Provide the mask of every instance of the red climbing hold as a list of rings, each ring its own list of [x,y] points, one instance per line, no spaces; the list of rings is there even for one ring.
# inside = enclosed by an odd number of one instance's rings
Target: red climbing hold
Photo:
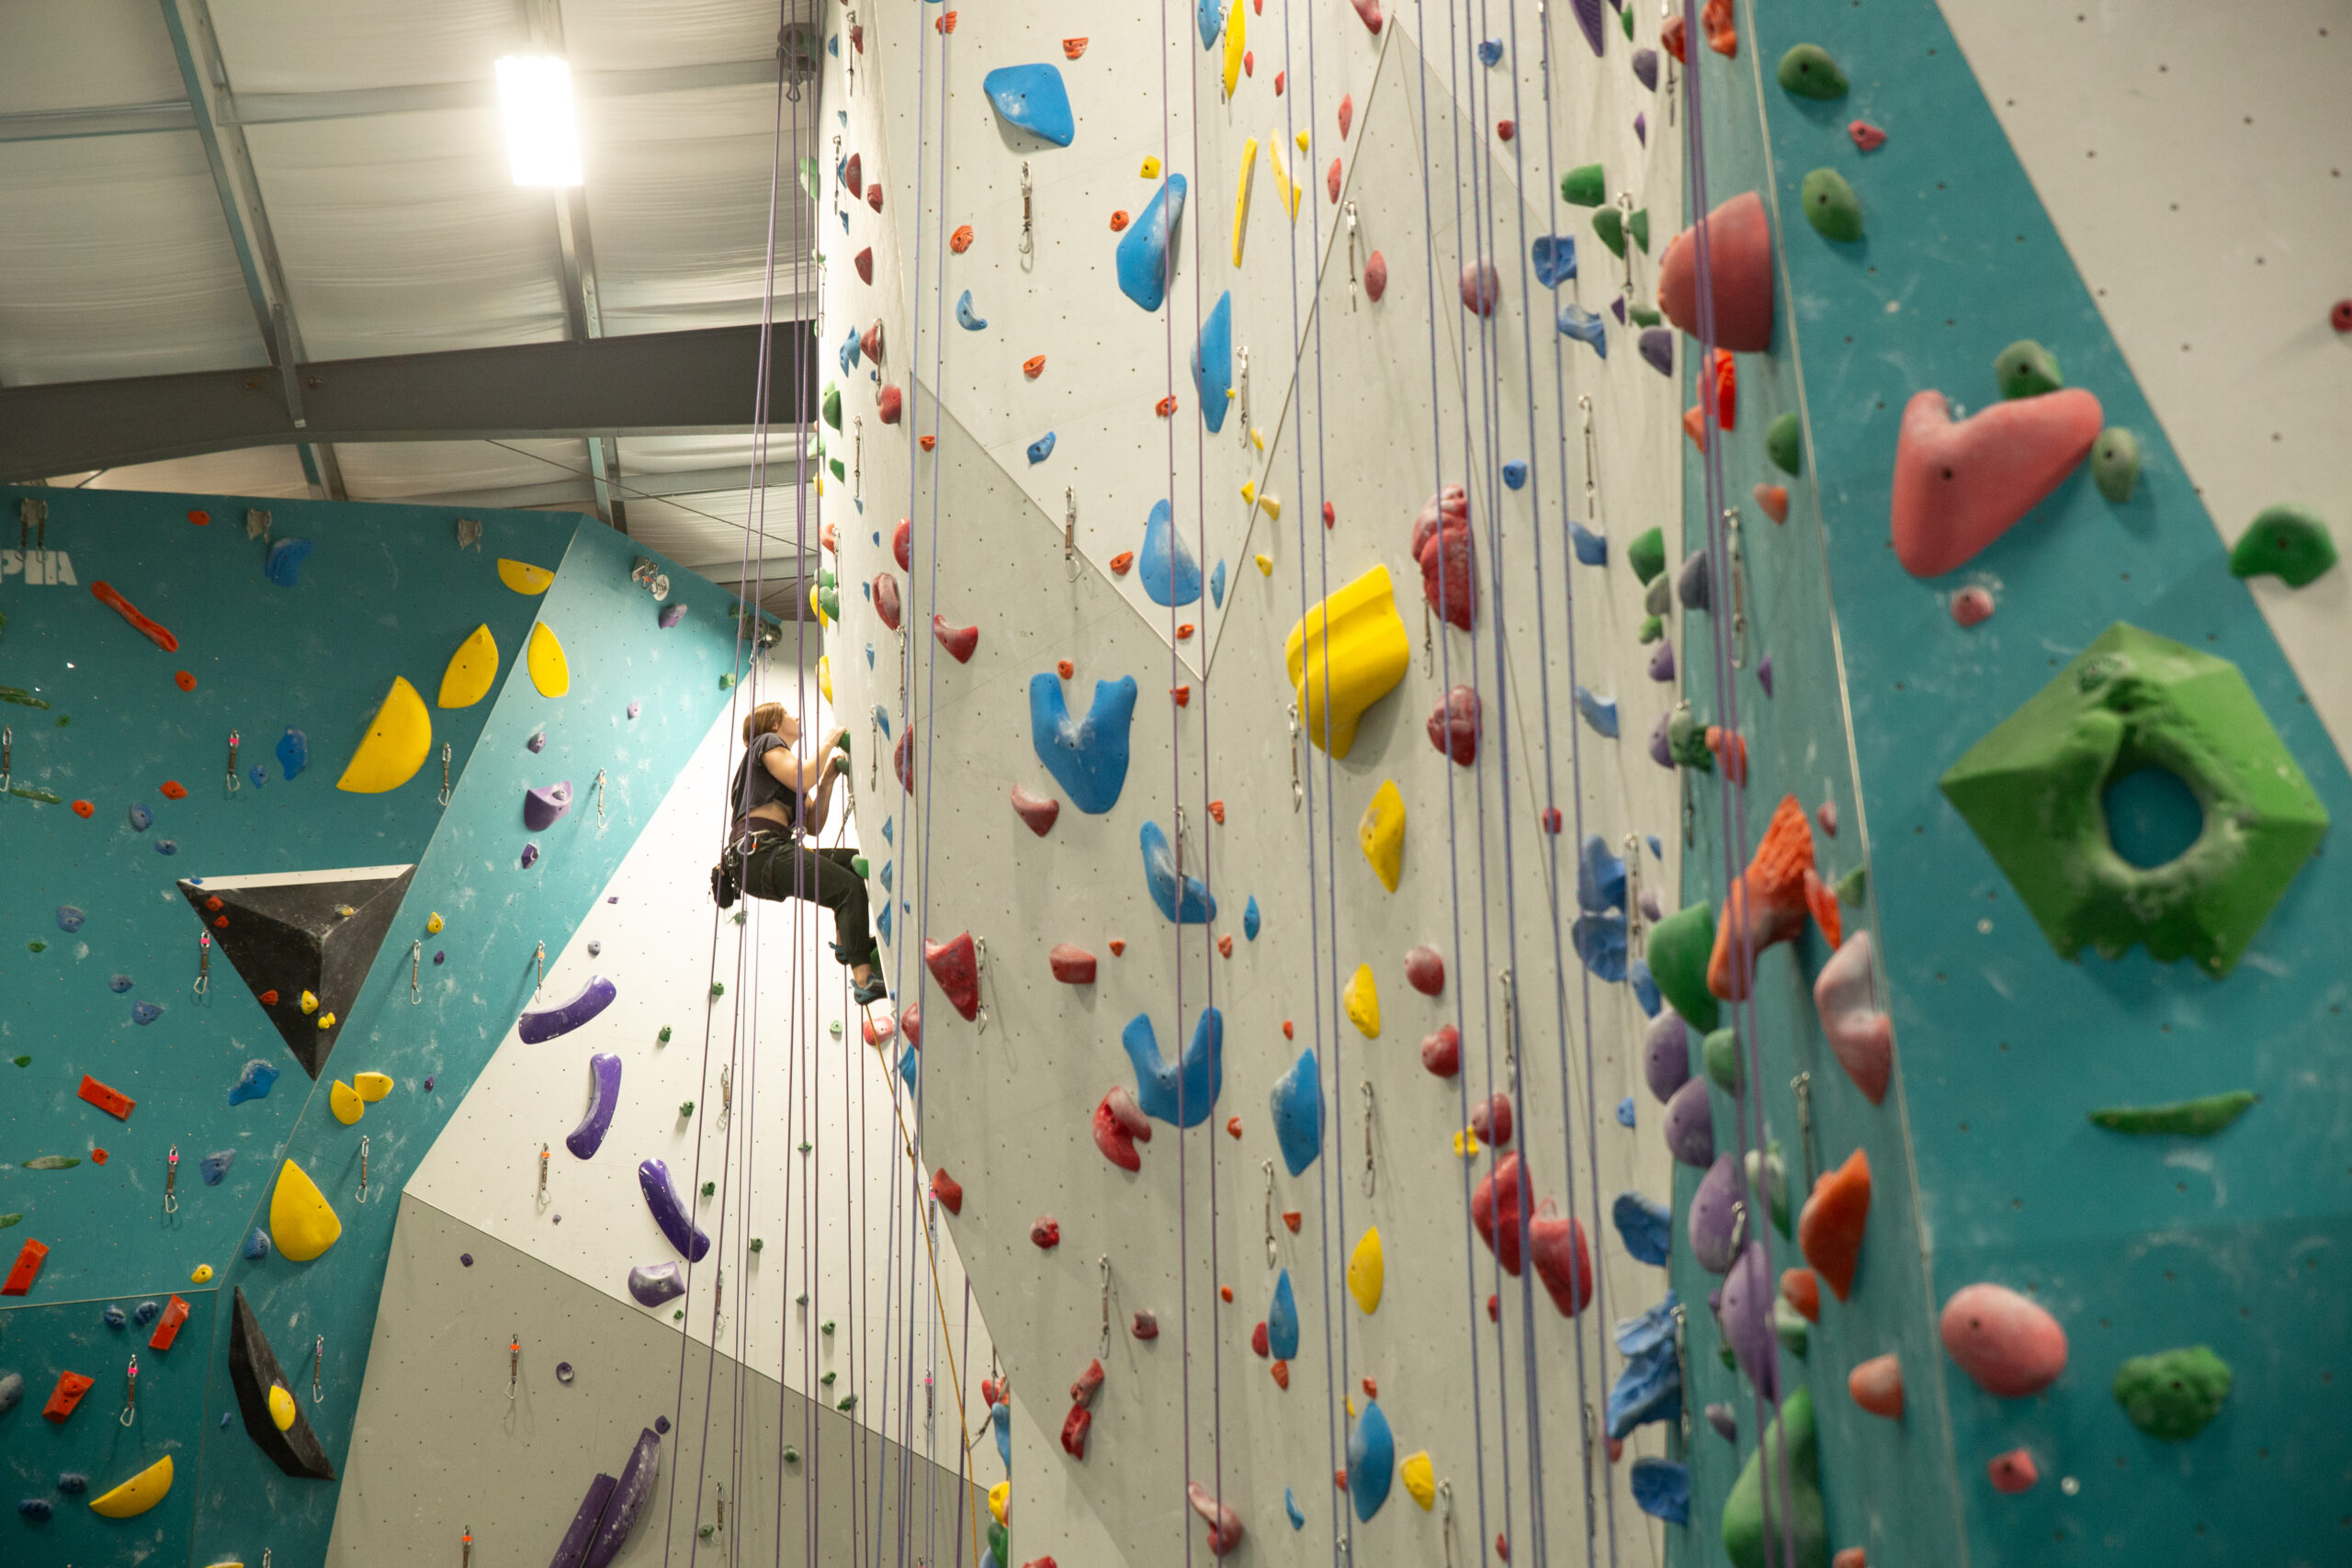
[[[975,1019],[979,1003],[979,982],[976,944],[967,931],[944,942],[925,942],[925,963],[932,976],[959,1014],[967,1021]]]
[[[1062,45],[1066,59],[1075,61],[1080,58],[1086,51],[1090,40],[1085,37],[1063,39]]]
[[[1859,1546],[1840,1549],[1832,1559],[1831,1568],[1869,1568],[1866,1549]]]
[[[200,526],[209,525],[210,519],[209,512],[198,510],[192,510],[186,514],[191,525]]]
[[[1996,1456],[1986,1464],[1988,1478],[1995,1490],[2007,1495],[2018,1495],[2032,1489],[2039,1480],[2038,1467],[2030,1452],[2021,1447]]]
[[[1114,576],[1124,577],[1132,566],[1134,556],[1132,551],[1121,551],[1111,557],[1108,563],[1109,568]]]
[[[1480,725],[1480,701],[1476,691],[1466,685],[1456,685],[1431,712],[1424,727],[1432,746],[1462,766],[1471,766],[1476,760]]]
[[[1109,940],[1107,944],[1114,957],[1117,957],[1123,955],[1126,944],[1123,939],[1113,938]]]
[[[910,519],[900,518],[893,532],[892,542],[893,558],[901,570],[911,571],[911,527]]]
[[[1061,1239],[1058,1223],[1049,1216],[1040,1216],[1030,1227],[1029,1236],[1034,1245],[1042,1250],[1049,1250],[1057,1246]]]
[[[1516,1153],[1506,1156],[1477,1184],[1471,1200],[1472,1220],[1478,1234],[1508,1275],[1517,1278],[1521,1272],[1520,1216],[1534,1210],[1532,1184]]]
[[[950,237],[949,244],[952,252],[960,255],[969,249],[974,238],[974,231],[970,224],[957,226]]]
[[[1223,1302],[1229,1304],[1234,1300],[1234,1293],[1230,1285],[1222,1285],[1219,1289],[1220,1297]]]
[[[168,630],[143,615],[107,582],[102,580],[92,581],[91,590],[94,596],[121,615],[126,621],[164,651],[173,652],[178,649],[178,639]]]
[[[1810,821],[1796,796],[1789,794],[1780,803],[1745,873],[1734,886],[1719,916],[1707,976],[1708,989],[1715,996],[1733,1001],[1746,999],[1750,987],[1756,956],[1767,946],[1801,936],[1808,911],[1804,877],[1815,868]]]
[[[1477,603],[1474,551],[1467,517],[1466,491],[1460,484],[1446,484],[1417,514],[1408,547],[1421,568],[1425,601],[1449,624],[1465,631],[1473,629]]]
[[[1326,502],[1322,507],[1322,517],[1328,531],[1336,525],[1336,514],[1335,508],[1331,502]]]
[[[918,437],[918,444],[921,449],[927,453],[935,449],[936,436],[933,434],[924,434]]]
[[[1774,280],[1770,222],[1759,197],[1750,190],[1728,199],[1705,219],[1713,285],[1716,346],[1737,352],[1760,352],[1770,348],[1774,311]],[[1677,236],[1668,246],[1660,261],[1657,298],[1665,315],[1685,333],[1698,334],[1695,226]]]
[[[943,615],[934,614],[933,628],[935,639],[958,663],[968,663],[977,645],[978,631],[978,626],[953,627],[946,623]]]
[[[1354,111],[1351,93],[1343,96],[1337,111],[1338,125],[1340,137],[1343,141],[1350,135]]]
[[[1208,803],[1207,809],[1212,819],[1218,825],[1223,826],[1226,820],[1225,802],[1221,799],[1215,799]]]
[[[1745,785],[1747,770],[1747,752],[1744,739],[1731,733],[1720,727],[1711,725],[1706,728],[1705,739],[1708,748],[1724,772],[1727,780],[1736,785]]]
[[[76,816],[86,819],[95,814],[95,804],[85,799],[78,799],[72,803],[71,808]]]
[[[1408,951],[1403,961],[1408,984],[1423,994],[1435,997],[1442,993],[1445,980],[1445,967],[1443,956],[1433,948],[1426,945],[1419,945]]]
[[[868,186],[866,196],[867,203],[873,211],[879,213],[883,209],[883,191],[880,184],[878,180]]]
[[[1244,50],[1242,63],[1245,75],[1254,79],[1254,50]]]
[[[1072,1457],[1081,1461],[1085,1458],[1086,1445],[1093,1413],[1082,1405],[1072,1406],[1067,1416],[1060,1435],[1061,1447]],[[1051,1558],[1040,1560],[1050,1563]]]
[[[1508,1146],[1515,1131],[1511,1103],[1507,1095],[1498,1092],[1473,1107],[1470,1119],[1471,1131],[1482,1141],[1498,1147]]]
[[[1871,1170],[1867,1152],[1858,1147],[1840,1168],[1821,1175],[1800,1213],[1797,1239],[1804,1255],[1839,1302],[1847,1300],[1851,1291],[1871,1196]]]
[[[183,693],[193,692],[198,687],[198,680],[191,672],[183,670],[175,672],[175,682]]]
[[[1284,91],[1286,73],[1278,70],[1273,80],[1273,90],[1276,96],[1283,96]]]
[[[868,246],[859,251],[854,259],[854,265],[861,282],[871,285],[873,279],[874,265],[872,247]]]
[[[1996,603],[1989,591],[1980,585],[1970,585],[1954,594],[1950,604],[1950,612],[1953,620],[1962,627],[1973,627],[1990,618],[1996,610]]]
[[[1548,1199],[1530,1225],[1529,1248],[1534,1270],[1561,1315],[1574,1319],[1590,1303],[1594,1289],[1594,1275],[1587,1236],[1577,1218],[1554,1215]]]
[[[1179,399],[1173,394],[1169,394],[1160,399],[1154,406],[1157,416],[1164,419],[1172,416],[1179,407]]]
[[[1191,694],[1191,687],[1188,683],[1170,688],[1170,694],[1178,707],[1188,707]]]
[[[1113,232],[1121,232],[1127,227],[1131,220],[1128,212],[1125,209],[1114,209],[1109,220],[1109,227]]]
[[[1091,1360],[1089,1366],[1069,1387],[1069,1397],[1074,1404],[1091,1408],[1105,1380],[1105,1371],[1098,1358]]]
[[[79,1098],[119,1120],[127,1121],[135,1107],[134,1100],[85,1074],[83,1077],[78,1091]]]
[[[151,1349],[161,1352],[171,1348],[180,1329],[190,1314],[190,1303],[175,1292],[163,1312],[149,1343]]]
[[[1461,269],[1459,289],[1463,305],[1482,318],[1491,316],[1499,296],[1499,276],[1494,262],[1478,259],[1464,264]]]
[[[1883,145],[1887,139],[1887,133],[1882,129],[1865,120],[1858,118],[1849,123],[1848,132],[1857,149],[1864,152],[1871,152]]]
[[[1369,255],[1364,265],[1363,281],[1366,297],[1376,304],[1385,293],[1388,278],[1387,267],[1383,253],[1375,249]]]
[[[1074,662],[1068,659],[1057,660],[1057,669],[1059,678],[1067,681],[1074,676]]]
[[[1046,356],[1038,354],[1023,361],[1023,371],[1025,378],[1035,380],[1041,375],[1046,364]]]
[[[1420,1049],[1421,1063],[1430,1073],[1442,1078],[1451,1078],[1458,1073],[1460,1066],[1460,1040],[1458,1032],[1453,1024],[1445,1024],[1423,1040]]]
[[[1147,1341],[1157,1339],[1159,1330],[1155,1313],[1148,1309],[1137,1309],[1133,1314],[1131,1325],[1131,1334],[1136,1340]]]
[[[1363,22],[1373,34],[1377,35],[1383,30],[1384,19],[1379,0],[1352,0],[1353,6]]]
[[[1226,1127],[1229,1136],[1237,1141],[1242,1136],[1242,1125],[1240,1118],[1237,1115],[1228,1118]]]
[[[1253,1326],[1250,1338],[1250,1346],[1253,1353],[1261,1359],[1270,1359],[1270,1346],[1267,1324],[1261,1320]]]
[[[49,1251],[47,1245],[28,1239],[24,1244],[4,1284],[0,1284],[0,1294],[19,1296],[27,1294],[40,1273]]]
[[[864,357],[878,365],[881,361],[884,341],[884,323],[878,316],[860,335],[859,344],[860,351]]]
[[[838,556],[839,550],[838,530],[836,525],[827,522],[820,529],[820,540],[821,548],[825,551]]]
[[[1091,985],[1096,977],[1097,959],[1091,953],[1072,943],[1063,942],[1052,947],[1048,956],[1052,974],[1057,980],[1066,984],[1078,985]]]
[[[960,1215],[964,1194],[963,1186],[945,1171],[940,1170],[933,1173],[931,1182],[931,1190],[940,1205],[952,1215]]]
[[[1515,138],[1515,122],[1508,118],[1497,121],[1496,132],[1498,138],[1507,143]]]
[[[877,615],[887,628],[896,632],[900,626],[902,613],[900,591],[897,577],[886,571],[876,574],[871,584],[871,597]]]
[[[2339,333],[2352,333],[2352,297],[2335,301],[2331,310],[2330,320],[2333,329]]]
[[[1035,834],[1043,838],[1052,829],[1057,818],[1061,804],[1055,798],[1036,795],[1016,784],[1010,790],[1012,807]]]
[[[94,1385],[94,1379],[69,1371],[62,1372],[43,1410],[44,1418],[62,1425],[74,1414],[83,1397]]]
[[[1820,1321],[1819,1277],[1810,1269],[1789,1269],[1783,1270],[1781,1279],[1781,1293],[1787,1303],[1810,1322],[1816,1323]]]
[[[910,795],[913,791],[913,733],[910,730],[901,735],[894,750],[894,771],[904,790]]]
[[[2004,1398],[2026,1397],[2046,1387],[2064,1371],[2067,1358],[2067,1337],[2050,1312],[2018,1292],[1992,1283],[1977,1283],[1962,1288],[1947,1302],[1940,1315],[1939,1329],[1943,1344],[1955,1361],[1988,1392]]]
[[[187,792],[185,786],[175,780],[167,780],[160,787],[160,793],[167,799],[177,801],[186,798]]]
[[[1229,933],[1219,936],[1218,948],[1221,955],[1229,959],[1232,955],[1234,949],[1233,937]]]
[[[1339,200],[1342,179],[1342,161],[1335,156],[1328,167],[1326,178],[1327,193],[1329,200],[1336,204]]]
[[[1220,1502],[1198,1482],[1188,1483],[1187,1495],[1191,1506],[1208,1526],[1207,1544],[1213,1555],[1222,1557],[1238,1546],[1244,1535],[1244,1529],[1235,1510]],[[1377,0],[1355,0],[1360,12],[1372,6],[1374,17],[1377,17]]]
[[[1300,1233],[1304,1213],[1300,1211],[1283,1211],[1282,1217],[1288,1229],[1295,1235]]]
[[[1290,1374],[1289,1362],[1285,1359],[1277,1359],[1271,1364],[1270,1374],[1278,1388],[1286,1392],[1290,1385]]]
[[[1660,40],[1661,46],[1676,61],[1687,66],[1686,43],[1686,19],[1681,14],[1675,14],[1661,25]]]
[[[878,1023],[870,1010],[862,1010],[860,1022],[861,1034],[864,1042],[868,1047],[876,1047],[894,1037],[897,1031],[896,1020],[887,1016],[883,1017]]]
[[[862,173],[862,154],[853,152],[844,162],[842,172],[842,180],[854,197],[862,197],[864,190],[864,182]]]
[[[877,412],[880,422],[887,425],[896,425],[900,422],[903,407],[903,400],[900,389],[895,385],[884,385],[877,395]]]
[[[1836,892],[1813,871],[1805,873],[1804,886],[1805,902],[1817,926],[1833,950],[1843,942],[1842,912]]]
[[[1753,496],[1759,508],[1776,524],[1784,524],[1787,520],[1789,506],[1789,493],[1786,486],[1759,483],[1753,487]]]
[[[1900,1419],[1904,1407],[1904,1388],[1898,1356],[1891,1352],[1859,1362],[1849,1372],[1848,1382],[1849,1396],[1858,1407],[1884,1418]]]
[[[1734,21],[1731,0],[1708,0],[1701,14],[1701,25],[1705,31],[1710,49],[1727,58],[1736,58],[1737,53],[1737,35]]]
[[[1944,394],[1931,389],[1916,393],[1906,406],[1899,429],[1891,501],[1892,536],[1897,558],[1914,577],[1936,577],[1963,565],[2000,537],[2080,465],[2103,428],[2103,411],[2096,395],[2072,387],[2036,396],[2001,400],[1963,421],[1953,422]]]

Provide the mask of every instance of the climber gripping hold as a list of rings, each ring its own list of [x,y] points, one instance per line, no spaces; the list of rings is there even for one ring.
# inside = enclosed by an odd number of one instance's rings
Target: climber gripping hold
[[[887,987],[872,969],[879,953],[871,931],[865,882],[853,866],[856,852],[846,846],[822,850],[802,843],[802,836],[820,834],[830,815],[833,786],[849,766],[845,730],[837,729],[825,739],[820,764],[804,761],[792,750],[801,736],[798,720],[779,703],[758,705],[743,723],[746,754],[735,774],[732,786],[735,818],[722,862],[712,871],[713,893],[720,908],[729,908],[741,895],[772,901],[801,897],[834,912],[837,958],[851,967],[854,998],[862,1008],[886,998]]]

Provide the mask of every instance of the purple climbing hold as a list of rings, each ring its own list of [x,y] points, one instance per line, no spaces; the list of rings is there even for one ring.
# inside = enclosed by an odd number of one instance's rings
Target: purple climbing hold
[[[151,1024],[163,1011],[161,1006],[141,1000],[133,1004],[132,1020],[135,1024],[143,1025]]]
[[[1736,1156],[1727,1152],[1718,1157],[1701,1182],[1691,1201],[1686,1226],[1693,1256],[1702,1268],[1716,1275],[1725,1272],[1737,1256],[1747,1227],[1742,1206],[1744,1189]]]
[[[524,818],[526,828],[534,831],[543,831],[569,812],[572,803],[572,788],[570,781],[566,780],[543,788],[526,788],[524,807]]]
[[[1737,1425],[1736,1414],[1728,1404],[1714,1401],[1705,1407],[1706,1417],[1710,1425],[1724,1440],[1736,1442],[1737,1438]]]
[[[470,1253],[460,1253],[460,1262],[463,1267],[469,1268],[474,1265],[474,1258]]]
[[[1777,1339],[1774,1329],[1775,1279],[1769,1250],[1762,1240],[1753,1240],[1742,1249],[1721,1287],[1719,1318],[1740,1368],[1768,1403],[1777,1399]]]
[[[1671,642],[1662,638],[1652,652],[1647,668],[1648,676],[1655,682],[1670,682],[1676,679],[1677,670],[1676,659]]]
[[[133,981],[130,976],[119,974],[112,976],[109,981],[109,989],[118,994],[125,993],[132,988]]]
[[[1662,768],[1671,770],[1676,766],[1670,747],[1669,728],[1672,716],[1670,711],[1660,715],[1649,738],[1647,753],[1653,761]]]
[[[447,953],[443,950],[435,950],[433,960],[436,966],[444,964]],[[431,1085],[428,1079],[427,1088]]]
[[[534,842],[526,842],[519,858],[520,867],[526,869],[535,864],[540,854],[539,847]]]
[[[1644,1050],[1644,1077],[1655,1098],[1664,1103],[1690,1078],[1687,1026],[1679,1015],[1668,1008],[1652,1019],[1645,1030]]]
[[[658,1433],[666,1435],[670,1428],[670,1424],[666,1416],[658,1416],[655,1424],[655,1429]]]
[[[665,1161],[650,1157],[639,1163],[640,1189],[653,1218],[673,1247],[689,1260],[699,1262],[711,1247],[708,1235],[693,1224],[684,1206],[675,1193]]]
[[[1677,581],[1677,594],[1685,610],[1707,610],[1711,604],[1711,586],[1710,565],[1706,550],[1702,548],[1691,552],[1679,570]]]
[[[1596,57],[1601,57],[1604,51],[1603,16],[1600,0],[1572,0],[1572,8],[1580,29]]]
[[[534,733],[526,741],[526,748],[536,754],[543,750],[547,743],[547,737],[544,729]]]
[[[1767,697],[1773,695],[1774,674],[1771,656],[1768,653],[1761,659],[1756,671],[1758,683]]]
[[[616,1484],[599,1527],[582,1562],[582,1568],[607,1568],[627,1543],[643,1506],[654,1489],[659,1472],[660,1438],[650,1428],[645,1428]]]
[[[550,1562],[550,1568],[580,1568],[593,1538],[606,1511],[612,1495],[617,1483],[615,1477],[600,1472],[593,1478],[569,1528],[562,1538]],[[563,1363],[563,1371],[568,1371],[570,1363]]]
[[[583,1119],[566,1140],[568,1149],[577,1159],[587,1160],[595,1155],[609,1130],[616,1108],[622,1072],[621,1057],[611,1053],[598,1053],[591,1057],[592,1100]]]
[[[639,1303],[648,1307],[656,1307],[684,1293],[685,1287],[681,1278],[681,1267],[676,1261],[665,1261],[655,1265],[632,1267],[628,1277],[628,1284],[631,1294]]]
[[[1638,142],[1646,147],[1646,118],[1645,112],[1637,112],[1634,121],[1634,128]]]
[[[1671,330],[1664,327],[1651,327],[1644,330],[1638,340],[1638,351],[1642,358],[1660,374],[1670,377],[1673,373],[1673,352],[1674,337]]]
[[[1668,1100],[1665,1117],[1665,1136],[1670,1153],[1680,1163],[1702,1168],[1713,1164],[1714,1144],[1707,1080],[1700,1077],[1686,1081]]]
[[[641,705],[639,702],[633,700],[628,705],[627,713],[628,718],[633,721],[639,717],[641,712]]]
[[[683,619],[687,608],[682,604],[673,604],[663,606],[658,617],[658,624],[662,629],[672,629]]]
[[[1655,92],[1658,80],[1658,61],[1657,50],[1643,46],[1633,52],[1631,63],[1634,73],[1645,88]]]
[[[85,922],[85,912],[75,906],[62,905],[57,908],[55,914],[56,923],[61,931],[68,933],[78,931]]]
[[[555,1007],[523,1012],[518,1023],[518,1037],[523,1043],[538,1043],[565,1034],[595,1018],[616,999],[616,987],[607,977],[593,975],[573,996]]]

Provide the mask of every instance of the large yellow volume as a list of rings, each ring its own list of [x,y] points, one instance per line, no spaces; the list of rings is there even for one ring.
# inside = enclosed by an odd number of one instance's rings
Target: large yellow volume
[[[384,793],[401,786],[424,764],[431,748],[432,732],[430,716],[420,694],[404,678],[395,677],[390,691],[336,787],[351,793]]]
[[[290,1158],[284,1163],[270,1202],[270,1237],[280,1256],[296,1262],[310,1261],[323,1254],[338,1240],[344,1227],[316,1183]]]
[[[1375,566],[1315,605],[1290,632],[1284,648],[1288,676],[1306,721],[1310,739],[1335,758],[1344,758],[1351,750],[1361,715],[1396,686],[1410,665],[1409,640],[1395,603],[1389,571],[1385,565]]]
[[[1245,144],[1240,160],[1233,221],[1232,262],[1237,268],[1242,264],[1253,176],[1259,147],[1257,140],[1251,137]]]
[[[91,1511],[106,1517],[125,1518],[143,1514],[160,1503],[169,1492],[174,1483],[174,1461],[168,1454],[135,1476],[91,1501]]]
[[[491,630],[486,624],[481,626],[458,648],[447,666],[437,698],[437,705],[443,709],[463,708],[474,705],[489,693],[497,674],[500,652]]]
[[[1243,0],[1230,0],[1226,17],[1222,72],[1225,96],[1229,101],[1236,90],[1240,75],[1246,46],[1246,28]]]
[[[544,696],[555,698],[568,694],[570,682],[568,661],[563,649],[553,629],[543,621],[535,624],[526,648],[526,665],[535,687]]]

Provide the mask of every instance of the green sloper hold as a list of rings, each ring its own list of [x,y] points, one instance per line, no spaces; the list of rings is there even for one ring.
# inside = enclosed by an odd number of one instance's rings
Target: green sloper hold
[[[2112,1394],[2135,1427],[2161,1441],[2180,1442],[2194,1437],[2218,1415],[2232,1388],[2232,1368],[2204,1346],[2197,1346],[2129,1359],[2121,1365],[2112,1383]]]
[[[2208,1137],[2227,1127],[2255,1104],[2257,1098],[2252,1091],[2237,1090],[2194,1100],[2147,1107],[2110,1107],[2091,1111],[2088,1118],[2098,1126],[2128,1134],[2172,1134]]]
[[[2120,505],[2129,501],[2135,489],[2141,468],[2140,446],[2132,430],[2114,426],[2101,433],[2092,448],[2090,465],[2095,484],[2106,500]]]
[[[1801,474],[1803,448],[1798,419],[1793,411],[1776,417],[1768,428],[1766,435],[1766,454],[1775,467],[1793,477]]]
[[[2278,504],[2261,512],[2232,549],[2229,562],[2232,574],[2242,579],[2265,574],[2277,576],[2292,587],[2303,587],[2335,565],[2338,555],[2327,525],[2315,513],[2299,505]]]
[[[1744,1082],[1738,1037],[1735,1029],[1722,1028],[1707,1033],[1702,1043],[1704,1067],[1711,1081],[1727,1093],[1736,1096],[1742,1092]]]
[[[1627,546],[1625,560],[1642,583],[1648,584],[1663,571],[1666,558],[1661,527],[1653,527],[1634,537]]]
[[[828,465],[836,481],[843,481],[846,478],[846,469],[843,461],[837,457],[829,460]]]
[[[1835,890],[1839,900],[1848,906],[1860,907],[1867,897],[1867,865],[1858,865],[1836,884]]]
[[[1668,737],[1669,755],[1678,765],[1709,773],[1713,771],[1713,754],[1707,742],[1704,724],[1688,710],[1679,710],[1670,716]]]
[[[1801,183],[1800,200],[1805,219],[1815,231],[1832,241],[1849,243],[1860,240],[1864,232],[1860,202],[1849,183],[1836,170],[1823,166],[1806,174]]]
[[[1633,212],[1629,225],[1634,243],[1645,255],[1650,252],[1650,234],[1649,215],[1645,208]]]
[[[824,421],[839,433],[842,427],[842,397],[838,385],[829,382],[824,392],[821,411]]]
[[[1648,615],[1638,624],[1637,641],[1643,645],[1647,645],[1659,639],[1664,634],[1664,623],[1662,617],[1657,615]]]
[[[1785,1163],[1781,1145],[1775,1140],[1770,1140],[1760,1160],[1758,1151],[1752,1148],[1747,1151],[1745,1159],[1746,1173],[1752,1190],[1760,1190],[1765,1193],[1773,1225],[1784,1237],[1790,1235],[1789,1192]]]
[[[2216,977],[2229,973],[2325,832],[2328,815],[2234,664],[2120,622],[2107,630],[2042,690],[1970,749],[1939,782],[1941,789],[1983,842],[2060,955],[2073,960],[2086,943],[2109,959],[2142,942],[2160,963],[2189,958]],[[2161,767],[2180,777],[2203,807],[2204,829],[2188,850],[2163,866],[2141,869],[2118,855],[2108,837],[2101,795],[2110,781],[2145,767]]]
[[[1847,96],[1849,82],[1834,59],[1817,44],[1801,43],[1789,50],[1779,62],[1776,74],[1780,85],[1793,96],[1819,101],[1833,101]]]
[[[1806,1359],[1809,1347],[1809,1321],[1784,1298],[1776,1297],[1773,1303],[1773,1326],[1776,1337],[1790,1355],[1800,1359]]]
[[[1649,935],[1648,963],[1661,994],[1687,1023],[1703,1033],[1715,1031],[1718,1021],[1717,1000],[1706,987],[1706,973],[1715,939],[1715,918],[1712,907],[1702,902],[1680,910],[1654,925]]]
[[[1628,221],[1624,214],[1616,207],[1607,207],[1596,212],[1593,219],[1593,227],[1597,235],[1614,256],[1622,258],[1626,254],[1625,237],[1629,228],[1635,244],[1645,254],[1648,254],[1650,242],[1648,215],[1645,209],[1634,211]]]
[[[1801,1385],[1785,1395],[1779,1416],[1766,1427],[1758,1450],[1750,1454],[1725,1502],[1722,1517],[1722,1538],[1726,1553],[1735,1568],[1825,1568],[1828,1562],[1825,1510],[1819,1485],[1815,1422],[1809,1389]],[[1783,1563],[1783,1537],[1793,1558]],[[1784,1495],[1788,1511],[1785,1520],[1781,1513]]]
[[[1602,165],[1597,162],[1571,169],[1561,177],[1560,186],[1561,198],[1569,204],[1586,207],[1598,207],[1606,200],[1605,181]]]
[[[2055,391],[2064,385],[2057,356],[2032,339],[2014,341],[1996,356],[1994,367],[1997,384],[2004,398],[2013,400]]]

